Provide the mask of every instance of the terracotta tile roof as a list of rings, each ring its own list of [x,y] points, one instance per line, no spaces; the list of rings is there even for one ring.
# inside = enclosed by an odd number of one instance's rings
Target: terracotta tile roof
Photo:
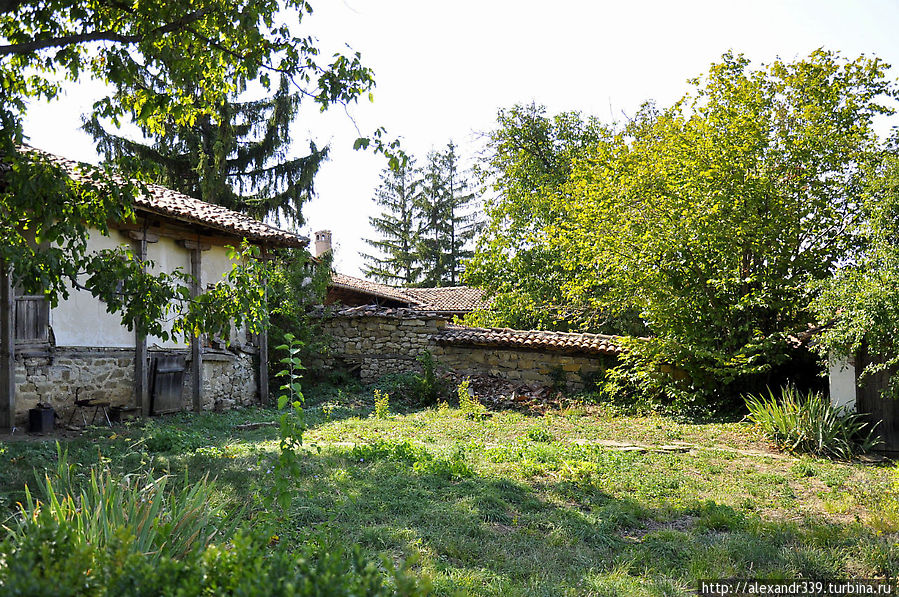
[[[480,289],[462,286],[434,288],[414,288],[396,287],[338,273],[333,273],[331,285],[336,288],[341,288],[369,294],[378,297],[405,303],[410,307],[420,310],[453,313],[466,313],[485,305],[484,294]]]
[[[370,317],[379,317],[395,319],[413,319],[425,317],[431,317],[440,319],[445,321],[448,315],[444,312],[405,307],[383,307],[376,305],[363,305],[343,308],[332,311],[321,309],[319,314],[335,317],[349,318]]]
[[[476,328],[448,325],[434,337],[439,344],[520,348],[528,348],[566,352],[617,355],[624,351],[615,341],[615,337],[603,334],[573,333],[527,330],[516,330],[505,328]]]
[[[411,307],[416,302],[403,292],[403,289],[359,278],[338,273],[332,273],[331,285],[338,288],[343,288],[360,292],[409,304]]]
[[[475,309],[485,306],[484,291],[477,288],[462,286],[430,288],[411,288],[403,289],[406,294],[419,301],[421,305],[434,310],[453,312],[469,312]]]
[[[135,199],[135,209],[170,217],[185,222],[196,224],[263,244],[285,247],[305,247],[308,243],[308,238],[275,227],[235,211],[199,200],[156,184],[144,184],[149,194],[139,194]],[[74,180],[88,181],[92,171],[96,171],[95,167],[55,155],[27,146],[20,146],[24,152],[38,155],[65,169]],[[113,180],[125,183],[125,177],[113,176]]]

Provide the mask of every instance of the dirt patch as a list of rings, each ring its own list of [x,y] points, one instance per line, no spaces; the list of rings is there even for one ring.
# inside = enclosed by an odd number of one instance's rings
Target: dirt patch
[[[651,520],[645,523],[644,527],[637,529],[628,529],[620,535],[625,539],[639,542],[647,535],[655,532],[669,530],[683,532],[688,532],[693,529],[699,517],[689,515],[685,515],[669,521],[657,521]]]

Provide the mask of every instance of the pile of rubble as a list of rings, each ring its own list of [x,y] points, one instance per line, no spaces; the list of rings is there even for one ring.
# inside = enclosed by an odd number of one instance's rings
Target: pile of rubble
[[[526,383],[511,381],[504,378],[487,374],[460,374],[454,373],[447,373],[444,377],[447,383],[452,387],[456,387],[465,379],[470,380],[470,390],[484,405],[492,409],[512,409],[530,411],[561,407],[565,396],[557,389],[550,386],[533,383]]]

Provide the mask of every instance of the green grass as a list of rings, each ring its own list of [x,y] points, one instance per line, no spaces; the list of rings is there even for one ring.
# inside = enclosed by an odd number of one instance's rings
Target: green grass
[[[308,404],[304,454],[294,507],[278,532],[281,543],[301,545],[311,534],[330,534],[360,546],[371,556],[400,561],[416,556],[415,570],[432,578],[438,594],[514,595],[688,595],[699,577],[879,577],[899,574],[898,489],[890,467],[806,457],[793,458],[770,452],[759,434],[746,423],[686,424],[669,418],[621,416],[599,407],[581,405],[536,416],[506,410],[474,418],[447,406],[410,411],[391,403],[391,418],[374,418],[372,394],[352,395],[324,394]],[[123,473],[150,469],[196,479],[215,477],[215,505],[241,509],[250,525],[268,488],[277,444],[277,429],[235,430],[234,425],[275,419],[273,411],[255,410],[175,416],[113,430],[97,429],[66,443],[71,461],[89,465],[102,459]],[[53,442],[13,441],[0,445],[0,504],[11,510],[27,482],[33,487],[32,469],[54,467],[56,451]],[[610,442],[667,447],[663,450],[621,450]]]

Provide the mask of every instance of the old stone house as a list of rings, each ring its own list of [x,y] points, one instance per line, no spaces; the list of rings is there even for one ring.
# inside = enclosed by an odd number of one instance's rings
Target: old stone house
[[[0,365],[0,426],[7,428],[23,420],[28,410],[38,404],[49,404],[64,418],[73,410],[75,396],[139,410],[145,415],[187,409],[227,408],[232,405],[255,403],[268,397],[266,333],[254,336],[238,329],[223,341],[201,338],[189,343],[139,335],[123,327],[117,314],[108,313],[104,304],[86,291],[73,289],[67,298],[51,309],[44,296],[23,296],[11,287],[8,276],[4,276],[4,333]],[[206,203],[158,185],[147,185],[148,192],[135,199],[135,221],[111,223],[108,235],[92,230],[87,241],[91,250],[130,246],[136,255],[153,263],[156,271],[172,272],[177,268],[194,275],[197,293],[219,280],[232,268],[228,246],[239,246],[243,239],[264,249],[306,247],[308,239],[216,205]],[[91,167],[44,153],[75,178],[87,176]]]

